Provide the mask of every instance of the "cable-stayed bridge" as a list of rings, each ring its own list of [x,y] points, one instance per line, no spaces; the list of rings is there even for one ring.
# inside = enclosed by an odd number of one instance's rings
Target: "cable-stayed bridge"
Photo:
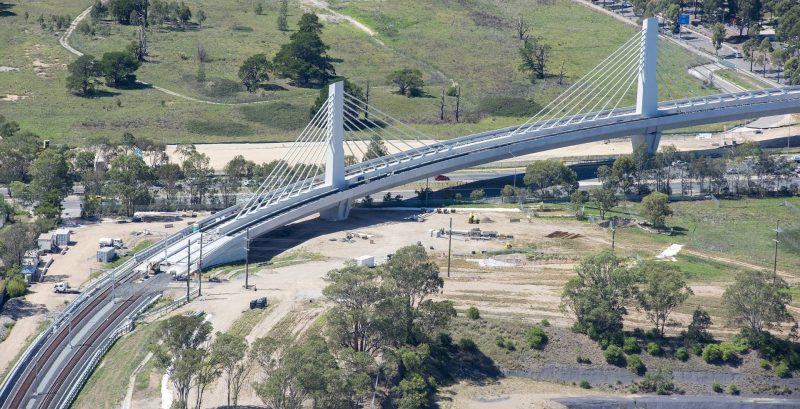
[[[131,284],[139,271],[153,264],[168,264],[188,272],[219,264],[245,260],[247,240],[318,212],[324,219],[345,219],[355,199],[438,174],[531,153],[630,135],[634,147],[644,143],[650,153],[657,151],[661,131],[725,121],[800,112],[800,86],[708,95],[686,96],[711,93],[712,77],[703,85],[687,76],[690,70],[713,61],[690,53],[667,39],[659,38],[656,19],[645,20],[643,29],[524,123],[516,126],[469,135],[440,142],[347,92],[341,82],[330,86],[329,95],[283,159],[246,202],[235,205],[153,245],[118,268],[97,279],[32,343],[0,387],[0,408],[67,408],[97,363],[112,342],[129,328],[131,322],[163,284],[163,280],[144,284]],[[114,297],[114,286],[127,289],[127,298]]]

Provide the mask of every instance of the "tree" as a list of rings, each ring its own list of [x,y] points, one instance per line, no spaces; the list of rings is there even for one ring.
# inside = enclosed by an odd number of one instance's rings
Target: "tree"
[[[570,196],[570,202],[574,210],[579,211],[584,205],[588,200],[588,192],[575,190]]]
[[[326,280],[328,284],[323,290],[323,294],[334,303],[328,323],[331,339],[357,352],[364,352],[373,353],[379,350],[385,341],[381,331],[382,305],[388,294],[378,281],[379,271],[349,263],[345,267],[327,272]]]
[[[417,310],[422,302],[429,296],[439,292],[443,286],[443,281],[439,276],[439,267],[428,255],[423,246],[406,246],[398,250],[385,266],[383,270],[383,277],[388,290],[392,293],[397,295],[401,301],[402,319],[406,343],[413,344],[413,323]]]
[[[327,53],[329,47],[321,41],[320,36],[322,25],[314,13],[305,13],[299,24],[299,30],[291,35],[289,43],[283,44],[273,60],[275,71],[283,78],[289,78],[299,86],[321,85],[326,83],[335,76],[335,70]]]
[[[707,331],[710,326],[711,326],[712,322],[710,315],[702,307],[698,307],[693,311],[692,320],[687,329],[686,337],[693,342],[705,342],[713,337]]]
[[[551,159],[549,160],[537,161],[527,166],[525,175],[523,180],[526,185],[532,189],[538,189],[542,197],[546,196],[546,190],[553,187],[560,187],[567,195],[577,189],[578,185],[576,172],[558,160]],[[552,193],[558,194],[557,190]]]
[[[136,81],[135,71],[139,68],[140,62],[131,54],[127,52],[109,52],[104,54],[100,63],[107,85],[114,87],[129,85]]]
[[[368,118],[366,107],[368,103],[368,97],[365,97],[364,91],[361,87],[345,78],[341,76],[333,79],[328,85],[320,88],[319,93],[312,106],[309,112],[312,119],[322,107],[329,96],[329,86],[334,83],[339,81],[343,82],[344,91],[354,97],[347,100],[350,101],[343,107],[345,114],[349,116],[348,121],[349,126],[361,128],[372,126],[368,121],[360,121],[362,111],[364,114],[364,119]],[[363,103],[358,101],[365,101]]]
[[[590,191],[590,195],[599,208],[602,219],[605,219],[605,213],[617,206],[618,200],[615,191],[607,187],[602,187],[600,188],[595,188]]]
[[[712,43],[715,49],[715,54],[718,55],[720,49],[725,38],[725,26],[720,23],[715,23],[711,28],[712,39]]]
[[[672,215],[673,213],[669,206],[669,197],[665,194],[659,192],[655,192],[643,198],[640,213],[650,224],[659,229],[665,227],[665,221],[666,217]]]
[[[575,327],[577,331],[585,333],[594,339],[606,339],[620,333],[622,329],[623,317],[627,312],[625,307],[635,294],[636,274],[626,267],[624,261],[609,251],[585,257],[575,269],[577,277],[570,279],[565,286],[562,295],[562,308],[574,314],[577,320]]]
[[[544,79],[546,74],[546,68],[550,58],[551,48],[549,45],[543,44],[539,38],[534,38],[524,42],[523,46],[519,50],[521,62],[519,67],[520,71],[529,73],[531,83],[535,83],[537,79]]]
[[[31,165],[30,171],[31,177],[31,190],[34,198],[41,199],[45,192],[56,191],[63,198],[66,194],[71,182],[69,178],[69,167],[62,153],[53,149],[48,149],[40,152]]]
[[[153,177],[152,171],[141,158],[134,154],[128,154],[119,156],[112,161],[110,169],[108,173],[109,179],[108,189],[109,193],[117,197],[123,205],[126,216],[132,216],[135,209],[135,205],[148,203],[151,199],[149,187]]]
[[[510,185],[505,185],[501,191],[501,196],[507,198],[514,196],[515,192],[514,186]]]
[[[470,192],[470,199],[473,201],[478,201],[484,198],[485,196],[485,191],[482,189],[475,189]]]
[[[390,73],[387,77],[388,82],[398,87],[398,93],[401,95],[405,95],[409,97],[420,96],[422,93],[422,89],[424,86],[424,82],[422,76],[422,72],[417,69],[404,68]]]
[[[648,318],[655,326],[657,333],[663,336],[670,314],[693,294],[692,290],[686,283],[680,270],[672,265],[657,261],[646,261],[639,268],[645,284],[637,293],[638,304],[646,313]]]
[[[0,242],[0,247],[2,250],[0,253],[1,258],[5,266],[9,267],[15,265],[21,266],[23,257],[27,251],[36,247],[38,233],[33,224],[18,222],[10,225],[3,229]]]
[[[255,6],[254,11],[256,15],[260,15],[263,14],[263,4],[259,1],[258,1]]]
[[[795,4],[782,15],[778,19],[778,25],[775,31],[778,38],[786,43],[787,47],[792,54],[796,54],[800,46],[800,5]]]
[[[189,394],[203,362],[203,358],[206,352],[202,345],[207,343],[212,330],[212,325],[201,315],[176,315],[162,322],[158,333],[160,342],[152,347],[157,364],[163,369],[171,369],[170,379],[178,394],[178,402],[180,406],[187,409]]]
[[[677,32],[679,29],[678,18],[680,14],[680,8],[679,4],[672,3],[668,6],[664,13],[664,17],[671,23],[670,26],[672,32]]]
[[[240,67],[238,73],[240,79],[242,84],[250,93],[254,93],[258,88],[261,82],[269,80],[268,72],[271,68],[271,64],[265,54],[256,54],[246,59]]]
[[[206,21],[207,17],[207,16],[203,9],[202,8],[197,11],[196,18],[198,22],[200,27],[202,27],[203,23]]]
[[[756,336],[760,335],[764,329],[770,329],[775,327],[780,323],[789,321],[793,318],[787,310],[787,306],[792,300],[791,294],[787,291],[789,287],[786,281],[771,272],[759,271],[749,271],[737,274],[734,283],[727,287],[723,295],[723,305],[726,310],[728,317],[733,324],[742,326],[748,329]]]
[[[130,54],[134,56],[138,61],[145,61],[145,58],[148,54],[148,48],[147,35],[144,26],[140,26],[137,30],[137,39],[131,42],[126,51]]]
[[[759,45],[758,51],[760,52],[758,60],[762,67],[762,76],[766,77],[766,71],[767,65],[769,61],[769,57],[773,50],[772,44],[766,36]]]
[[[69,91],[80,96],[89,96],[93,94],[95,90],[96,77],[103,75],[100,65],[92,55],[85,54],[69,64],[67,68],[69,73],[66,82],[66,86]]]
[[[796,85],[800,84],[800,59],[797,57],[791,57],[785,62],[783,67],[784,71],[785,82],[790,85]]]
[[[388,149],[384,141],[378,136],[374,134],[370,139],[365,155],[361,161],[364,162],[375,159],[385,156],[389,154]]]
[[[772,63],[778,67],[778,73],[777,82],[780,83],[780,77],[781,73],[780,70],[783,70],[786,62],[790,56],[786,49],[778,45],[772,52],[770,56]]]
[[[181,188],[178,182],[184,178],[179,164],[167,163],[160,166],[156,169],[156,177],[163,189],[167,200],[168,205],[172,205],[174,203]]]
[[[248,350],[247,340],[243,337],[226,333],[217,332],[216,336],[210,348],[210,352],[212,357],[212,361],[219,366],[224,376],[227,393],[227,407],[231,407],[231,402],[233,399],[233,406],[237,406],[239,389],[236,388],[236,381],[244,378],[246,373],[250,371],[251,363],[243,360]]]
[[[182,165],[182,170],[187,181],[187,185],[191,203],[197,205],[204,203],[207,194],[210,187],[213,170],[210,166],[210,159],[206,154],[198,152],[193,145],[189,145],[184,159]]]
[[[751,38],[742,43],[742,50],[743,56],[745,60],[750,62],[750,71],[753,71],[753,63],[755,62],[758,45],[757,39]]]
[[[517,19],[516,25],[515,27],[518,40],[522,41],[527,39],[528,37],[529,26],[520,14]]]
[[[288,17],[287,19],[288,11],[288,0],[281,0],[278,14],[277,19],[277,26],[280,31],[288,31]]]
[[[135,22],[131,21],[131,16],[142,16],[145,21],[147,20],[147,16],[148,0],[110,0],[108,3],[108,12],[121,24],[134,24]]]
[[[762,5],[761,0],[736,0],[738,1],[732,2],[738,6],[736,24],[740,29],[739,36],[743,35],[744,29],[756,24],[761,20],[762,14]],[[753,36],[754,34],[748,28],[748,36]]]

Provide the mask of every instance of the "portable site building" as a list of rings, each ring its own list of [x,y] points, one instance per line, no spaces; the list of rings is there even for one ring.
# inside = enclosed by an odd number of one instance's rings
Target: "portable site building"
[[[97,262],[109,262],[113,261],[116,256],[116,248],[108,246],[110,247],[104,247],[100,248],[97,252]]]

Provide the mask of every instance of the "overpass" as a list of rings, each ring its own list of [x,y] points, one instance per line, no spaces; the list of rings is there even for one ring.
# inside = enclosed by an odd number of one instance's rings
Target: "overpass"
[[[135,318],[153,299],[164,284],[165,276],[141,284],[133,281],[150,263],[167,263],[188,273],[214,265],[244,260],[248,239],[317,213],[326,219],[338,220],[347,218],[352,200],[445,172],[536,152],[631,135],[634,147],[644,144],[650,153],[656,152],[661,131],[725,121],[800,112],[800,86],[684,98],[671,98],[673,87],[689,67],[683,66],[676,72],[675,54],[659,39],[656,19],[647,19],[642,30],[526,122],[520,125],[432,143],[430,138],[344,89],[344,83],[330,85],[329,95],[281,163],[270,174],[247,202],[235,205],[161,241],[95,281],[32,343],[0,387],[0,408],[67,408],[101,357],[116,339],[131,329]],[[388,154],[384,146],[392,144],[396,153]]]

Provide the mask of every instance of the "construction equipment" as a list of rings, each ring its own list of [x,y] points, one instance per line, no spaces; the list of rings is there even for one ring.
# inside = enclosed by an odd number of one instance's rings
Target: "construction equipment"
[[[506,242],[505,244],[505,248],[507,249],[511,249],[513,246],[511,242]]]

